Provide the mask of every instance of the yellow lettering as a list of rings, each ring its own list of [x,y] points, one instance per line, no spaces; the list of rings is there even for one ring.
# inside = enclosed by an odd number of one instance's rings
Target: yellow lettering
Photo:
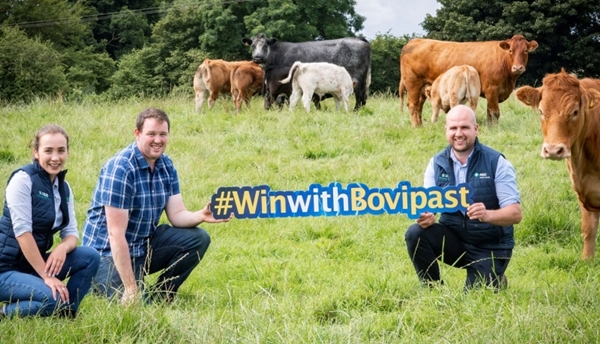
[[[415,215],[415,214],[419,213],[416,211],[421,209],[424,208],[427,203],[427,200],[426,193],[422,191],[415,191],[411,193],[411,214]],[[419,198],[419,201],[417,201],[417,198]]]
[[[467,195],[469,194],[469,190],[465,187],[461,187],[459,190],[460,198],[460,203],[461,207],[468,208],[469,205],[467,201]]]
[[[352,188],[351,191],[351,203],[352,211],[360,211],[366,209],[367,204],[364,199],[364,197],[366,193],[364,189],[360,188]]]
[[[368,200],[368,204],[370,209],[376,211],[382,209],[384,206],[384,197],[379,193],[373,193],[369,195]],[[374,198],[375,200],[376,197],[379,201],[375,202]],[[376,206],[375,203],[379,203]]]
[[[408,210],[408,197],[407,186],[403,184],[402,187],[402,198],[403,210]]]
[[[390,210],[392,210],[396,209],[399,198],[399,193],[395,193],[395,195],[393,199],[391,197],[390,193],[385,193],[384,195],[387,203],[390,205]]]
[[[446,206],[452,208],[454,208],[458,205],[458,201],[456,197],[456,190],[448,190],[445,195],[446,201]]]
[[[256,214],[256,208],[258,203],[259,193],[257,192],[254,193],[254,199],[251,198],[250,192],[246,190],[243,193],[242,198],[240,201],[238,192],[233,192],[233,197],[237,208],[240,213],[245,213],[245,209],[248,209],[249,213],[253,215]]]
[[[285,198],[282,194],[277,196],[271,196],[270,199],[270,203],[271,207],[270,208],[270,212],[271,214],[275,214],[277,212],[276,203],[279,200],[280,204],[281,213],[286,213],[286,207]]]
[[[429,195],[429,200],[427,201],[429,208],[434,209],[443,208],[443,200],[441,192],[440,192],[436,190],[432,190]]]

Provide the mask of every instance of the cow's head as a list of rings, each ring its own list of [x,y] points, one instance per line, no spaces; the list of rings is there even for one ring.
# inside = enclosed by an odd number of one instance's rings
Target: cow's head
[[[246,37],[242,38],[242,43],[252,48],[252,61],[258,64],[264,64],[267,62],[270,50],[270,46],[274,45],[278,40],[275,38],[268,39],[262,34],[258,34],[251,39]]]
[[[523,35],[514,35],[511,39],[503,41],[499,43],[500,48],[508,52],[510,57],[512,68],[511,67],[512,72],[516,75],[520,75],[525,72],[528,59],[528,54],[533,51],[538,47],[538,43],[533,40],[528,42]]]
[[[596,109],[600,104],[600,92],[594,89],[586,89],[581,86],[579,81],[575,76],[567,74],[564,70],[560,73],[547,75],[544,79],[541,87],[535,88],[524,86],[516,90],[515,95],[522,103],[540,111],[542,132],[544,141],[542,146],[541,157],[550,159],[557,160],[571,157],[571,149],[578,139],[582,137],[588,112]]]

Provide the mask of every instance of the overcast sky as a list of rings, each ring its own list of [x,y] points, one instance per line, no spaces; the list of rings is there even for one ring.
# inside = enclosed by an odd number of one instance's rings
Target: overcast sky
[[[433,15],[442,6],[435,0],[356,0],[355,11],[366,18],[363,30],[360,32],[368,39],[373,39],[377,33],[385,34],[389,30],[391,35],[399,37],[405,34],[410,34],[414,33],[421,34],[425,33],[423,29],[419,24],[423,22],[427,13]]]

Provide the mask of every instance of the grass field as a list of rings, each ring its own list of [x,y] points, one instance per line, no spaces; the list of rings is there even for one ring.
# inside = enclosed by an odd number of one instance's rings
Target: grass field
[[[516,168],[524,215],[523,221],[515,228],[517,244],[508,270],[509,288],[497,294],[485,289],[463,294],[465,271],[442,265],[442,271],[446,284],[433,290],[421,288],[406,252],[403,234],[412,221],[403,215],[355,216],[233,220],[229,223],[204,225],[213,240],[205,258],[184,285],[173,306],[133,306],[127,309],[91,295],[85,299],[78,319],[35,318],[0,321],[0,343],[564,343],[594,343],[600,341],[600,280],[597,261],[581,261],[580,214],[564,162],[546,161],[539,156],[542,140],[538,115],[512,98],[501,104],[500,124],[488,126],[485,121],[485,99],[479,103],[480,140],[504,153]],[[397,97],[374,95],[360,112],[336,112],[332,100],[323,102],[327,109],[306,114],[300,106],[294,111],[263,111],[261,99],[253,99],[252,108],[237,114],[220,99],[214,109],[195,114],[192,97],[133,100],[116,103],[85,103],[71,104],[46,101],[0,109],[0,117],[5,124],[0,129],[0,192],[4,194],[5,181],[12,170],[31,161],[28,145],[36,130],[46,123],[60,123],[71,136],[68,179],[76,196],[77,219],[81,227],[100,168],[104,161],[133,140],[135,115],[148,106],[163,108],[171,117],[171,135],[167,151],[177,166],[186,206],[190,209],[202,208],[219,187],[268,185],[275,190],[305,190],[311,183],[363,183],[370,187],[395,187],[400,180],[422,185],[422,175],[430,157],[446,146],[443,113],[437,123],[430,123],[430,106],[425,104],[423,128],[412,129],[407,110],[400,114]]]

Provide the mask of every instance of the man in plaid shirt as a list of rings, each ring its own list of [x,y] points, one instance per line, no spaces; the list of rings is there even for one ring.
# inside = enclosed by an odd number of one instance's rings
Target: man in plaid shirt
[[[96,291],[110,298],[118,297],[125,306],[139,296],[144,276],[162,270],[156,284],[144,293],[152,299],[171,301],[179,288],[203,257],[210,243],[210,237],[204,229],[197,227],[202,222],[212,223],[230,221],[215,219],[208,203],[202,210],[194,212],[187,210],[182,199],[177,172],[171,160],[164,152],[169,138],[170,124],[167,114],[160,109],[148,108],[139,114],[136,121],[135,142],[119,152],[105,163],[101,170],[83,228],[83,245],[94,247],[101,255],[100,267],[95,278]],[[171,224],[158,224],[164,210]]]

